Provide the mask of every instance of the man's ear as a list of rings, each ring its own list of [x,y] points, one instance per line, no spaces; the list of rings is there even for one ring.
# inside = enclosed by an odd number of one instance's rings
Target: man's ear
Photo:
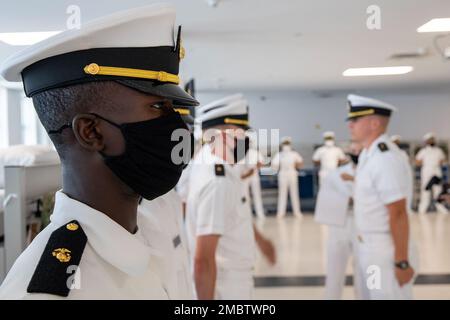
[[[72,125],[72,129],[76,138],[78,142],[82,147],[92,151],[100,151],[104,149],[104,141],[103,136],[101,130],[99,126],[99,119],[95,115],[89,114],[78,114],[73,118]]]

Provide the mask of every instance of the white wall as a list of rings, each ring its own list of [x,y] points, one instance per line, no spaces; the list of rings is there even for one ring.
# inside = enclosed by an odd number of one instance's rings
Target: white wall
[[[324,99],[317,94],[302,92],[243,92],[250,104],[250,121],[252,126],[257,129],[262,128],[280,128],[280,136],[292,136],[294,145],[306,158],[310,158],[313,151],[313,144],[320,144],[322,131],[331,130],[335,132],[338,142],[349,139],[346,121],[346,93],[334,93]],[[393,116],[389,132],[391,134],[400,134],[405,141],[420,142],[424,134],[429,131],[435,131],[439,137],[449,141],[450,137],[450,90],[431,90],[420,92],[358,92],[358,94],[374,97],[392,104],[398,108],[399,112]],[[204,104],[235,92],[199,92],[197,95],[200,102]]]
[[[0,87],[0,148],[8,146],[8,123],[7,100],[8,102],[7,95],[7,90],[1,86]]]
[[[20,105],[21,101],[21,92],[14,90],[8,89],[0,86],[0,147],[5,147],[11,145],[20,144],[22,139],[21,130],[21,109]]]

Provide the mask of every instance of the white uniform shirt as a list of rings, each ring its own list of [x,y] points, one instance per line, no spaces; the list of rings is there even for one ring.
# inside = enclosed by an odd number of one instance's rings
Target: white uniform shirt
[[[435,176],[442,177],[441,162],[445,160],[445,155],[441,148],[434,146],[435,147],[428,145],[423,148],[418,152],[416,156],[416,160],[422,161],[422,165],[421,172],[422,176],[426,176],[428,177]]]
[[[399,148],[400,153],[402,157],[406,167],[408,171],[408,175],[407,178],[410,183],[409,184],[408,199],[407,206],[408,204],[408,209],[412,206],[413,202],[414,192],[414,171],[412,165],[411,167],[410,159],[408,153],[404,150]]]
[[[158,243],[163,237],[156,231],[140,225],[137,234],[132,234],[104,214],[80,202],[70,198],[62,192],[56,192],[55,207],[51,219],[51,223],[41,232],[18,258],[9,272],[0,289],[0,299],[64,299],[61,296],[41,293],[27,293],[27,288],[50,237],[53,231],[65,225],[73,220],[77,220],[87,237],[87,242],[81,257],[79,267],[74,277],[76,288],[71,289],[67,298],[72,299],[169,299],[167,288],[172,286],[173,276],[167,266],[173,263],[164,253],[158,250],[162,245]]]
[[[356,227],[358,231],[369,233],[375,232],[386,233],[390,231],[389,220],[389,215],[386,205],[402,199],[408,199],[410,195],[411,185],[409,167],[405,162],[400,150],[395,144],[391,142],[387,135],[382,135],[376,139],[368,149],[364,149],[360,155],[356,173],[354,191],[354,210]],[[382,151],[383,144],[387,147],[387,151]]]
[[[195,256],[196,237],[203,235],[220,235],[216,255],[217,270],[250,270],[254,267],[256,250],[251,215],[245,213],[241,207],[245,204],[242,200],[240,176],[239,170],[227,164],[212,154],[209,145],[204,145],[193,161],[186,214],[187,233],[190,251]],[[223,166],[224,175],[216,175],[216,163]]]
[[[283,150],[276,154],[272,160],[272,169],[279,170],[279,174],[292,174],[297,175],[296,163],[303,162],[302,156],[297,152],[291,149]]]
[[[170,299],[189,300],[194,298],[193,294],[194,290],[192,275],[190,268],[190,260],[184,222],[183,220],[181,199],[174,189],[166,194],[151,201],[143,200],[139,207],[138,225],[145,223],[144,218],[156,228],[159,230],[161,235],[166,236],[167,246],[161,246],[160,251],[173,255],[175,263],[170,267],[174,268],[173,272],[177,275],[176,287],[168,288]]]
[[[180,197],[182,202],[186,203],[188,195],[189,191],[189,187],[190,173],[192,165],[191,166],[192,161],[190,161],[186,168],[182,171],[182,174],[176,186],[176,191]]]
[[[342,161],[346,159],[346,157],[342,149],[336,146],[331,146],[323,145],[316,150],[313,155],[313,161],[320,162],[320,172],[319,174],[322,179],[328,173],[333,170],[337,168],[339,164],[339,161]]]

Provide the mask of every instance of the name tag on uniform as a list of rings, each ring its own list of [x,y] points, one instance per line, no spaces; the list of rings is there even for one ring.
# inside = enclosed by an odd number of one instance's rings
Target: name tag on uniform
[[[175,249],[176,248],[181,244],[181,240],[180,235],[178,235],[173,239],[173,244]]]

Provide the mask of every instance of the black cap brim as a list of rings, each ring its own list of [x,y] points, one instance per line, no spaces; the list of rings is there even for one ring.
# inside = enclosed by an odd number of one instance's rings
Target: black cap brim
[[[186,92],[179,86],[175,84],[171,83],[164,83],[156,81],[147,80],[127,79],[116,79],[115,81],[123,85],[134,89],[144,93],[162,97],[168,99],[172,101],[174,105],[187,106],[198,106],[199,102],[194,98]]]

